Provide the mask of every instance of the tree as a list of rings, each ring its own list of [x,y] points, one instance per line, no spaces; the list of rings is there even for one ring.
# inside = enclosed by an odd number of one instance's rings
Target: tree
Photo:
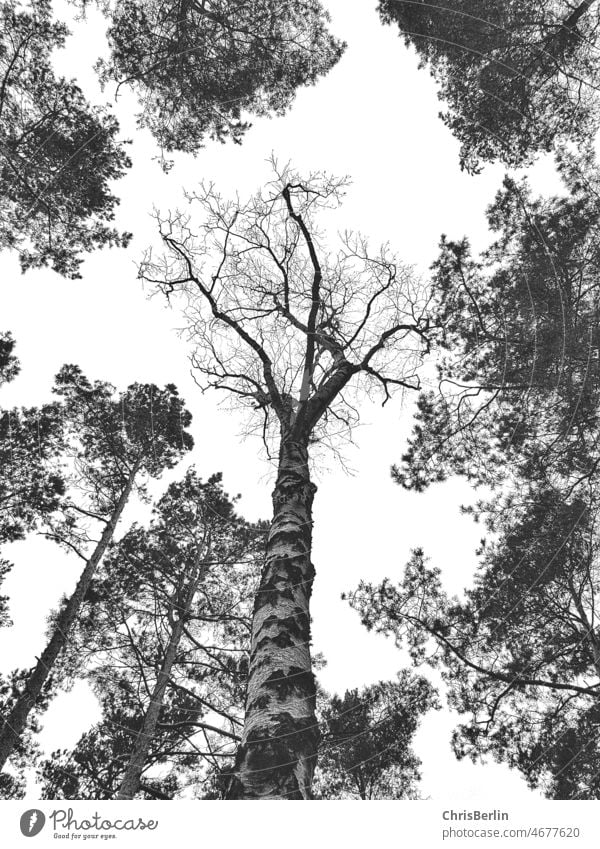
[[[39,756],[39,749],[35,737],[40,728],[39,717],[48,704],[53,692],[53,682],[49,680],[46,684],[34,711],[30,715],[28,726],[16,744],[10,764],[10,771],[4,771],[0,773],[0,799],[19,799],[23,797],[26,786],[26,772]],[[27,679],[28,670],[15,670],[7,675],[0,675],[0,715],[5,715],[10,711]]]
[[[470,756],[473,760],[489,754],[522,772],[532,788],[540,787],[550,798],[598,798],[600,791],[600,758],[595,721],[600,683],[600,644],[598,640],[598,611],[595,602],[599,582],[597,518],[591,523],[587,506],[577,502],[565,505],[554,493],[537,494],[519,523],[506,522],[496,543],[484,545],[474,587],[465,591],[465,601],[448,598],[441,585],[440,570],[429,567],[421,550],[415,551],[397,588],[387,580],[375,587],[363,582],[350,598],[366,627],[394,637],[397,645],[409,648],[416,662],[441,667],[449,688],[449,705],[467,717],[454,733],[453,746],[458,757]]]
[[[346,691],[342,698],[335,696],[328,699],[321,712],[322,740],[315,779],[316,797],[326,799],[399,799],[416,798],[420,762],[410,746],[422,715],[436,705],[435,692],[426,679],[412,675],[404,669],[395,682],[382,682],[357,690]]]
[[[150,797],[172,796],[187,784],[201,788],[207,773],[219,768],[223,758],[228,760],[239,737],[250,630],[250,608],[265,531],[259,526],[251,526],[234,513],[234,503],[223,490],[220,475],[214,475],[204,484],[191,469],[182,481],[172,484],[156,506],[149,529],[135,525],[112,550],[92,587],[93,594],[71,647],[75,666],[86,656],[86,673],[103,705],[103,719],[81,739],[73,752],[57,752],[41,766],[47,798],[132,798],[141,792]]]
[[[55,509],[64,490],[64,484],[56,457],[62,448],[62,425],[57,404],[50,404],[37,408],[0,410],[0,496],[0,544],[23,538],[26,532],[34,527],[39,518],[50,513]],[[14,353],[15,341],[9,333],[2,333],[0,337],[0,386],[13,380],[21,367]]]
[[[480,161],[500,160],[511,166],[527,164],[537,152],[552,150],[559,142],[569,140],[580,144],[592,138],[599,125],[597,93],[600,76],[597,39],[600,10],[597,0],[584,0],[574,3],[558,0],[521,0],[509,3],[499,3],[488,0],[439,0],[434,4],[418,0],[380,0],[379,11],[383,23],[398,25],[406,43],[415,47],[422,66],[428,66],[440,88],[440,98],[448,105],[442,119],[461,142],[461,165],[471,171],[476,171]]]
[[[14,353],[15,341],[9,332],[2,332],[0,335],[0,386],[11,381],[18,375],[20,368],[19,362]]]
[[[63,430],[57,404],[47,404],[40,407],[0,410],[0,545],[22,539],[30,531],[45,524],[59,504],[65,488],[62,470],[57,459],[62,449],[63,441]],[[1,333],[0,338],[0,388],[17,376],[20,366],[14,352],[15,342],[10,333]],[[0,596],[0,626],[10,624],[8,613],[8,599]],[[5,559],[0,559],[0,586],[12,565]]]
[[[140,126],[149,128],[164,153],[179,150],[196,153],[207,137],[223,141],[228,138],[239,143],[249,126],[245,115],[283,114],[290,105],[299,87],[312,84],[338,61],[345,46],[327,31],[329,17],[318,0],[261,0],[251,3],[240,0],[186,0],[175,5],[159,0],[122,0],[111,5],[108,37],[112,55],[108,61],[100,64],[102,80],[134,86],[142,109],[137,118]]]
[[[120,233],[110,226],[118,201],[110,189],[110,183],[122,176],[130,163],[121,144],[117,140],[118,124],[106,109],[90,105],[74,82],[56,76],[52,66],[52,51],[63,46],[68,32],[64,25],[52,21],[50,0],[31,0],[31,9],[25,10],[14,0],[4,0],[0,6],[0,246],[15,249],[19,254],[22,270],[47,266],[68,277],[80,277],[81,254],[104,245],[127,245],[131,234]]]
[[[245,115],[282,114],[290,106],[297,88],[314,83],[338,61],[345,46],[327,32],[329,17],[317,0],[262,0],[250,4],[239,0],[190,0],[174,5],[157,0],[129,0],[97,4],[110,20],[108,34],[110,58],[98,64],[102,81],[134,86],[140,100],[139,126],[149,128],[160,145],[162,158],[171,151],[197,152],[208,138],[240,142],[249,125]],[[15,0],[2,0],[0,16],[0,247],[17,249],[23,270],[47,266],[68,277],[77,278],[84,253],[104,245],[126,246],[132,236],[110,227],[118,201],[109,187],[131,164],[118,137],[118,124],[106,108],[89,105],[76,83],[54,75],[51,53],[64,45],[69,30],[53,19],[50,0],[30,0],[30,9],[22,9]],[[85,9],[86,0],[76,3]]]
[[[163,647],[163,655],[141,728],[134,745],[117,794],[120,799],[133,798],[138,791],[142,773],[147,765],[149,748],[157,732],[161,709],[168,690],[183,686],[181,681],[171,683],[176,663],[181,659],[183,666],[194,665],[194,655],[201,667],[215,667],[216,674],[205,682],[203,673],[197,676],[205,686],[203,696],[197,695],[199,703],[222,698],[223,686],[219,687],[219,678],[230,677],[237,665],[228,663],[227,654],[245,654],[249,623],[243,607],[248,598],[246,574],[235,579],[240,566],[250,571],[252,567],[248,528],[233,512],[233,504],[222,491],[220,476],[210,479],[203,492],[195,476],[188,474],[183,486],[168,493],[161,503],[162,514],[159,525],[153,529],[157,539],[148,559],[155,563],[165,559],[164,537],[171,543],[173,535],[168,533],[175,517],[183,532],[178,547],[168,556],[168,566],[175,567],[176,581],[171,574],[166,615],[168,625]],[[201,722],[196,716],[196,722],[186,729],[188,734],[202,731],[207,751],[204,756],[214,765],[216,758],[224,757],[222,741],[230,743],[239,739],[234,729],[235,720],[228,719],[228,727],[221,730]],[[231,585],[226,593],[222,586],[227,580],[227,571]],[[217,745],[210,741],[208,734],[217,735]],[[185,640],[190,644],[186,652],[181,645]],[[184,677],[188,688],[193,675]]]
[[[598,340],[599,292],[597,284],[599,251],[597,172],[591,157],[561,159],[567,194],[545,200],[533,199],[526,185],[508,180],[488,215],[499,238],[478,262],[471,257],[467,242],[444,243],[435,271],[446,356],[439,365],[439,390],[421,398],[418,423],[402,467],[394,471],[399,483],[418,490],[457,472],[489,491],[469,512],[485,522],[490,537],[482,543],[474,587],[466,591],[464,601],[446,598],[438,570],[428,568],[421,552],[416,552],[399,587],[362,585],[352,599],[367,625],[393,634],[399,642],[407,640],[417,660],[422,660],[432,639],[437,646],[437,657],[446,667],[452,705],[472,716],[455,734],[455,748],[459,756],[491,753],[523,771],[529,782],[555,798],[596,798],[599,758],[592,731],[599,681],[596,593],[598,584],[598,441],[596,437],[599,405]]]
[[[70,492],[62,508],[62,518],[47,535],[81,557],[85,565],[75,589],[51,623],[49,640],[8,715],[5,715],[0,733],[0,766],[4,766],[26,726],[29,715],[42,693],[44,686],[68,640],[96,571],[112,540],[124,509],[135,490],[143,496],[147,479],[160,476],[165,469],[171,468],[192,444],[191,436],[184,431],[191,419],[173,385],[168,385],[163,391],[152,385],[134,384],[118,397],[114,397],[114,386],[101,382],[90,383],[76,366],[65,366],[56,378],[56,392],[62,399],[73,469]],[[90,519],[101,528],[100,538],[96,541],[90,536]]]
[[[139,274],[171,296],[184,295],[191,337],[197,345],[193,363],[204,384],[227,392],[229,399],[251,413],[250,425],[261,433],[267,454],[277,462],[273,509],[263,572],[255,601],[244,729],[228,795],[245,798],[309,798],[318,742],[314,678],[311,666],[309,601],[315,572],[311,561],[312,505],[316,489],[309,470],[310,446],[333,444],[348,436],[359,415],[357,405],[364,392],[381,390],[385,402],[396,389],[414,389],[419,385],[415,370],[427,345],[427,325],[416,284],[386,246],[371,256],[365,239],[346,233],[336,254],[329,253],[317,225],[317,213],[339,205],[344,182],[313,173],[306,180],[284,168],[267,187],[244,204],[222,200],[210,186],[188,200],[201,208],[206,220],[194,229],[189,217],[178,212],[158,222],[166,254],[161,259],[148,256]]]
[[[599,393],[598,324],[600,305],[597,272],[600,265],[600,213],[597,170],[590,156],[564,158],[560,164],[567,194],[547,199],[533,198],[525,180],[519,184],[508,178],[487,215],[497,239],[479,260],[472,258],[467,240],[452,242],[443,239],[439,257],[434,266],[433,287],[436,292],[436,323],[442,329],[435,339],[445,352],[439,360],[437,388],[419,397],[417,423],[401,466],[394,469],[396,481],[417,491],[454,473],[507,495],[510,482],[536,479],[561,488],[567,498],[584,487],[596,470]]]

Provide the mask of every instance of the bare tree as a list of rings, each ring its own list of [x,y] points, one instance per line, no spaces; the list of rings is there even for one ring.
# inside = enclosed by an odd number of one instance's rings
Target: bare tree
[[[157,215],[165,251],[159,259],[148,253],[139,275],[171,297],[183,298],[190,336],[195,345],[193,363],[203,387],[225,390],[230,401],[250,410],[250,426],[261,433],[267,453],[277,466],[272,519],[261,580],[254,607],[251,653],[244,729],[229,787],[229,798],[310,798],[319,737],[315,711],[315,683],[311,665],[309,604],[315,572],[311,561],[312,505],[316,489],[309,468],[310,447],[321,444],[339,450],[340,440],[348,439],[359,418],[359,404],[364,395],[379,389],[385,403],[395,390],[419,388],[416,370],[428,347],[426,306],[417,282],[386,245],[373,254],[362,236],[345,232],[335,253],[328,249],[316,216],[339,207],[347,181],[316,172],[303,179],[288,166],[280,170],[273,160],[274,179],[247,202],[223,200],[210,184],[187,196],[192,208],[199,207],[204,218],[196,227],[190,214]]]

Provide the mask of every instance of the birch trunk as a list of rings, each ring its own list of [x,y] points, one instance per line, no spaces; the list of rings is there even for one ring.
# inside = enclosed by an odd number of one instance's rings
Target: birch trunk
[[[70,630],[76,620],[96,570],[112,539],[118,522],[130,496],[139,465],[136,464],[131,472],[124,489],[94,551],[88,561],[68,602],[60,615],[51,638],[30,675],[21,694],[3,723],[0,735],[0,771],[12,753],[26,726],[29,715],[39,700],[44,686],[52,671],[54,665],[68,639]]]
[[[309,602],[314,578],[314,570],[311,560],[312,525],[312,505],[316,487],[310,482],[307,444],[283,439],[280,452],[278,474],[273,496],[273,518],[268,538],[265,562],[254,608],[244,730],[228,795],[232,799],[310,799],[319,735],[315,712],[316,692],[311,663]]]

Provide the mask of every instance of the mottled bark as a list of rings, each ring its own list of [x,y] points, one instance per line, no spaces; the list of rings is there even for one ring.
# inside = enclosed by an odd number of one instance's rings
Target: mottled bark
[[[44,686],[52,672],[53,667],[69,637],[69,632],[76,620],[96,570],[112,539],[118,522],[130,496],[133,485],[139,466],[137,464],[132,470],[117,504],[103,531],[100,539],[86,565],[73,592],[59,617],[51,637],[47,645],[28,678],[23,691],[17,699],[10,713],[4,720],[0,734],[0,770],[5,765],[26,726],[29,715],[39,700]]]
[[[277,479],[273,495],[273,518],[268,538],[265,563],[254,607],[251,650],[244,728],[228,796],[234,799],[310,799],[319,736],[315,712],[316,694],[311,662],[309,602],[314,578],[314,570],[311,560],[312,525],[312,505],[316,487],[310,482],[306,441],[294,442],[283,437]]]

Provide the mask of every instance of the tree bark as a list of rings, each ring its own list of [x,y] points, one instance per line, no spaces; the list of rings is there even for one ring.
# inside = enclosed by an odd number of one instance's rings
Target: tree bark
[[[549,36],[547,38],[544,43],[543,54],[548,54],[556,58],[570,43],[576,36],[576,28],[579,22],[590,10],[597,0],[583,0],[558,26],[557,30]]]
[[[273,519],[268,537],[265,562],[254,607],[244,730],[227,796],[232,799],[310,799],[319,735],[315,712],[316,692],[311,662],[309,602],[314,578],[314,568],[311,561],[312,526],[312,505],[316,489],[309,476],[307,439],[299,442],[283,438],[280,451],[278,474],[273,496]]]
[[[29,677],[21,694],[1,727],[0,736],[0,771],[4,767],[26,726],[29,715],[39,700],[44,686],[50,675],[54,665],[68,639],[70,630],[75,622],[96,570],[112,539],[118,522],[130,496],[139,465],[137,463],[133,468],[117,504],[100,538],[79,579],[75,589],[59,617],[53,633],[46,647]]]
[[[174,601],[170,609],[169,618],[172,625],[168,643],[152,695],[143,720],[142,728],[136,738],[129,762],[115,798],[119,800],[132,799],[141,788],[143,771],[148,759],[149,748],[155,736],[162,706],[176,656],[183,634],[185,625],[189,620],[190,610],[199,587],[208,573],[210,557],[210,544],[206,551],[200,547],[195,558],[191,575],[184,577],[184,583],[188,584],[184,602],[179,604],[177,602],[181,595],[181,584],[176,592]],[[177,611],[177,619],[172,615]]]
[[[151,699],[143,721],[142,728],[136,738],[132,753],[118,792],[115,798],[119,800],[133,799],[140,788],[142,774],[148,759],[148,754],[151,743],[154,738],[164,698],[165,693],[181,639],[185,620],[180,616],[173,626],[167,648],[155,686],[152,692]]]
[[[597,0],[583,0],[583,2],[571,12],[563,22],[562,27],[572,31],[579,22],[587,13]]]

